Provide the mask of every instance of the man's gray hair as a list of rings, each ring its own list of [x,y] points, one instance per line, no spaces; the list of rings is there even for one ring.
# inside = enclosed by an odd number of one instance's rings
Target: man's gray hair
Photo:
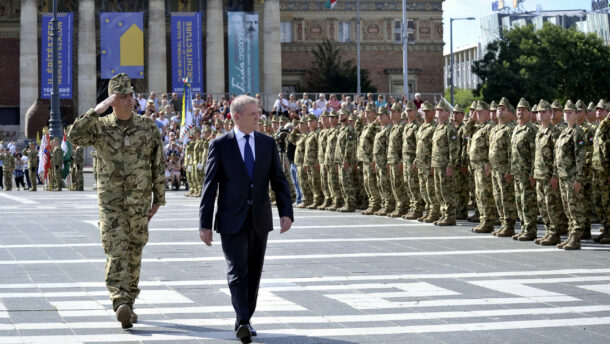
[[[233,99],[230,106],[230,113],[233,114],[237,113],[242,114],[243,111],[246,105],[251,104],[258,104],[258,102],[256,98],[246,95],[240,95]]]

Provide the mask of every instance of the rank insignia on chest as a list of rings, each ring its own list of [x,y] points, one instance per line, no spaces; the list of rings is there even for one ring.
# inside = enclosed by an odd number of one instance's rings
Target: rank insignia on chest
[[[129,136],[125,136],[124,139],[124,146],[131,146],[131,142]]]
[[[579,146],[581,146],[585,143],[584,142],[583,140],[579,140],[578,143]]]

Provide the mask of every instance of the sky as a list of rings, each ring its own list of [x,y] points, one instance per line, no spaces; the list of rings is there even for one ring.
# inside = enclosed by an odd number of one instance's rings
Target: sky
[[[458,48],[475,44],[479,41],[480,33],[479,18],[493,13],[491,8],[492,0],[444,0],[443,7],[444,43],[444,52],[449,54],[450,48],[450,18],[474,17],[478,20],[470,21],[453,21],[453,44],[454,50]],[[526,0],[522,5],[526,11],[535,11],[539,3],[542,7],[542,10],[555,10],[580,9],[591,10],[591,0]],[[512,0],[505,0],[505,5],[512,7]]]

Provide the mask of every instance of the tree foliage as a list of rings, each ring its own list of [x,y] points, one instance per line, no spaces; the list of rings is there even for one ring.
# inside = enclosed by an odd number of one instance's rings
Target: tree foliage
[[[314,56],[311,69],[307,70],[307,89],[310,90],[324,92],[353,92],[357,90],[357,68],[352,60],[343,61],[339,48],[334,46],[330,41],[326,40],[320,43],[312,53]],[[368,76],[368,70],[361,69],[361,92],[377,92],[376,88],[372,86]]]
[[[471,89],[466,89],[454,88],[454,106],[458,104],[464,108],[464,109],[468,109],[473,102],[481,98],[473,93]],[[445,89],[444,98],[449,101],[451,100],[451,88],[449,87]]]
[[[482,80],[475,93],[490,101],[501,99],[504,95],[515,105],[522,96],[534,103],[542,98],[549,100],[558,99],[562,101],[581,99],[585,101],[593,101],[603,98],[607,99],[610,91],[610,47],[606,46],[600,38],[593,34],[585,34],[574,29],[565,29],[547,22],[539,31],[530,25],[505,31],[502,38],[489,44],[484,58],[474,63],[473,70]]]

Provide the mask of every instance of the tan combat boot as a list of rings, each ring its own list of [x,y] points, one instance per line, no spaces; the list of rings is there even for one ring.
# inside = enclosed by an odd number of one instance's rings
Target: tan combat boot
[[[474,230],[471,230],[475,233],[492,233],[494,228],[492,227],[494,226],[488,223],[481,223],[480,225],[472,229]]]
[[[441,226],[455,226],[456,224],[456,218],[454,217],[445,217],[445,218],[436,222],[436,225]]]
[[[381,208],[381,209],[374,213],[374,215],[381,216],[385,216],[389,213],[388,212],[386,208]]]
[[[580,250],[581,248],[581,233],[575,233],[568,240],[563,246],[562,248],[565,250]]]
[[[420,212],[410,212],[410,213],[404,216],[403,218],[407,220],[416,220],[421,217],[422,217],[422,213]]]
[[[435,221],[439,220],[440,216],[437,214],[433,215],[430,215],[426,217],[423,221],[423,222],[428,223],[433,223]]]
[[[568,238],[564,241],[558,244],[556,247],[560,249],[563,249],[566,244],[571,240],[572,240],[573,233],[569,233]]]
[[[560,242],[561,241],[559,236],[557,235],[552,234],[548,234],[538,243],[543,246],[553,246],[559,244]]]
[[[496,233],[495,236],[500,237],[511,237],[515,234],[515,230],[514,227],[508,226],[503,227],[505,228],[501,228],[501,230]]]
[[[131,307],[127,304],[123,304],[118,307],[116,311],[116,315],[117,321],[121,322],[121,327],[124,329],[128,329],[133,327],[132,320],[131,322],[132,312]]]

